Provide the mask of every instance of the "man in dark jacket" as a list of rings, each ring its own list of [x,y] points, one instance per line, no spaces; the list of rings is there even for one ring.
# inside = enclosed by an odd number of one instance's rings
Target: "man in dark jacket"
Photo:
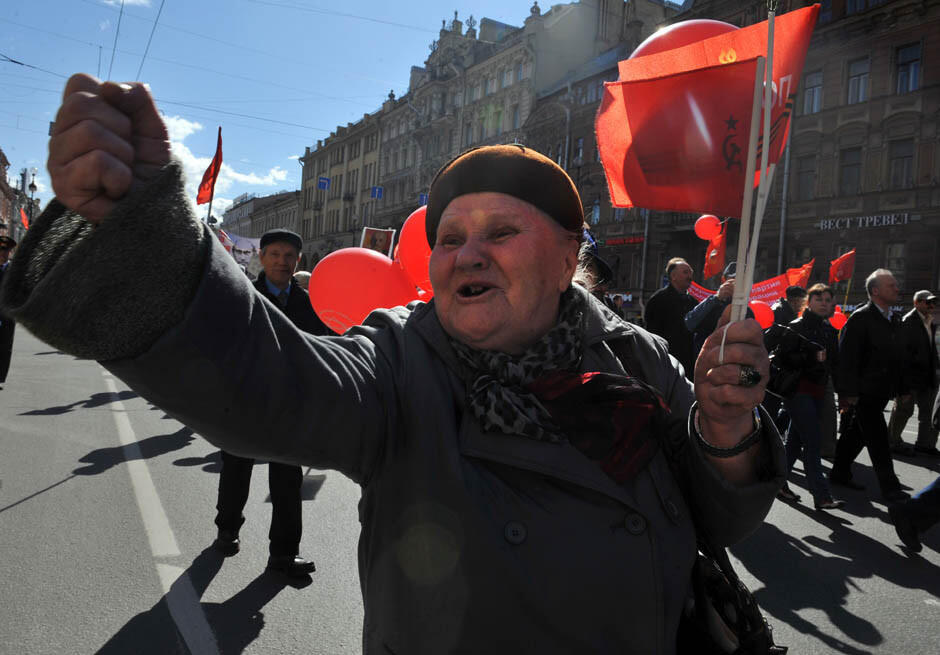
[[[693,352],[696,358],[706,340],[716,328],[725,309],[732,301],[736,271],[736,262],[730,262],[722,273],[721,284],[716,293],[706,298],[685,315],[684,322],[686,327],[693,335]]]
[[[931,426],[930,416],[933,403],[938,387],[937,371],[940,367],[935,340],[936,326],[931,323],[937,297],[927,289],[914,293],[914,309],[904,316],[901,329],[905,350],[905,367],[912,397],[906,403],[898,398],[892,411],[889,426],[892,451],[909,455],[920,454],[934,458],[940,458],[940,451],[936,447],[939,432]],[[903,441],[902,432],[912,414],[915,402],[918,408],[918,434],[915,446],[911,447]]]
[[[801,316],[807,297],[807,291],[801,286],[790,286],[786,289],[785,296],[777,300],[772,307],[774,314],[774,322],[781,325],[788,325],[794,320]]]
[[[300,330],[315,335],[332,334],[314,312],[306,292],[294,283],[292,279],[302,246],[301,236],[288,230],[274,229],[262,235],[260,259],[263,269],[254,285],[257,291],[279,308]],[[314,563],[298,556],[302,528],[301,501],[302,470],[300,466],[269,462],[269,487],[272,505],[272,520],[269,534],[270,546],[269,569],[282,572],[292,577],[304,576],[315,570]],[[248,498],[254,460],[238,456],[222,451],[222,470],[220,474],[216,522],[219,531],[214,546],[225,555],[234,555],[240,550],[238,532],[244,521],[243,511]]]
[[[0,385],[5,383],[10,364],[15,330],[15,322],[11,317],[0,315]],[[5,272],[9,264],[10,254],[17,242],[8,236],[0,236],[0,285],[2,283]]]
[[[693,347],[693,335],[685,326],[684,318],[697,304],[696,300],[687,293],[692,281],[692,269],[683,258],[671,258],[667,264],[666,273],[670,284],[655,293],[647,302],[644,316],[647,329],[667,340],[669,347],[669,353],[675,357],[683,367],[687,378],[692,378],[696,356]]]
[[[864,488],[852,480],[851,465],[863,447],[867,447],[884,498],[893,503],[908,498],[894,472],[884,411],[888,401],[895,396],[905,396],[908,392],[903,369],[904,360],[900,316],[893,314],[891,307],[897,302],[899,294],[898,285],[892,273],[885,269],[877,269],[866,279],[866,289],[871,300],[852,314],[842,332],[839,357],[839,371],[836,377],[840,406],[845,413],[842,420],[851,422],[838,441],[830,481],[835,484],[857,489]]]

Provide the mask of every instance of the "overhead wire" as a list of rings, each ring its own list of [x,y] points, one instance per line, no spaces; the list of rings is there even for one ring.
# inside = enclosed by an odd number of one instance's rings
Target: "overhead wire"
[[[156,18],[153,22],[153,26],[143,55],[136,75],[134,79],[141,80],[141,74],[145,59],[146,59],[154,34],[158,24],[161,13],[166,0],[162,0]]]
[[[113,66],[116,49],[116,45],[118,40],[120,30],[121,22],[123,16],[124,8],[124,0],[121,0],[121,7],[116,30],[113,44],[112,51],[111,61],[109,66],[108,77],[110,80]]]

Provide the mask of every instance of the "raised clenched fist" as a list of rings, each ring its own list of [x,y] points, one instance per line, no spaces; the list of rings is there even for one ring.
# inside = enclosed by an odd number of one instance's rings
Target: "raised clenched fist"
[[[133,188],[153,178],[170,160],[170,145],[167,130],[146,87],[140,83],[126,83],[103,82],[84,74],[75,74],[68,80],[49,144],[48,170],[58,200],[93,223],[98,223],[111,212],[115,204]]]

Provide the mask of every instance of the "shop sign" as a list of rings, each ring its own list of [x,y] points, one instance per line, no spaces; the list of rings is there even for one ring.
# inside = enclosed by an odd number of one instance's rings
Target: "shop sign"
[[[828,218],[822,219],[817,223],[817,227],[821,230],[863,229],[867,228],[891,226],[906,225],[910,222],[910,218],[908,213],[899,213],[897,214],[890,214],[850,217]]]

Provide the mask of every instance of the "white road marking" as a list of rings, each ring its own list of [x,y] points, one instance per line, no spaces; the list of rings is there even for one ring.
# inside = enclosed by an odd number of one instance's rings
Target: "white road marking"
[[[189,577],[182,568],[157,562],[157,570],[161,580],[169,610],[189,650],[192,655],[218,655],[219,651],[218,645],[201,606],[199,597],[194,588]]]
[[[179,547],[138,444],[138,440],[129,421],[125,407],[119,398],[114,378],[104,369],[102,375],[108,390],[112,395],[112,412],[139,510],[154,558],[180,556]],[[168,608],[180,633],[192,655],[218,655],[219,651],[213,631],[209,625],[197,594],[189,577],[184,570],[176,566],[155,562]]]

